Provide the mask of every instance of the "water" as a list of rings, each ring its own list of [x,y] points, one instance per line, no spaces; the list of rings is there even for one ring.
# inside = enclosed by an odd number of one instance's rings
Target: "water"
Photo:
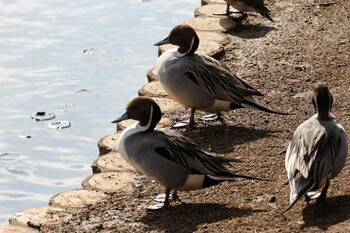
[[[81,187],[81,180],[91,174],[90,164],[98,157],[97,141],[102,137],[113,133],[116,127],[109,122],[123,113],[127,102],[137,95],[137,90],[147,82],[146,73],[156,63],[157,49],[152,44],[166,37],[173,26],[193,17],[193,10],[200,5],[200,1],[179,0],[175,1],[161,0],[108,0],[100,1],[86,0],[78,1],[58,0],[54,1],[10,0],[1,0],[0,5],[0,178],[0,225],[7,224],[7,220],[16,212],[25,209],[47,205],[50,197],[57,193]],[[29,117],[38,111],[52,112],[56,115],[55,119],[48,121],[34,121]],[[59,120],[68,120],[72,124],[70,128],[58,130],[49,128],[47,124]]]

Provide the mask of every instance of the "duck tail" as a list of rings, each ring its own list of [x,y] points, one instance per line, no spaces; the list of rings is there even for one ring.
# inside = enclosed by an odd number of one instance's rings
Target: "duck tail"
[[[282,214],[288,211],[296,204],[299,199],[305,195],[316,186],[316,183],[312,182],[310,182],[310,184],[305,187],[301,192],[299,192],[293,200],[294,201],[291,201],[289,205],[286,209],[282,211]]]
[[[274,22],[272,18],[270,17],[269,12],[270,12],[268,8],[262,4],[262,6],[257,8],[256,10],[264,17],[272,22]]]
[[[261,15],[272,22],[274,22],[272,18],[270,16],[268,12],[269,11],[262,11],[258,13],[262,14]]]
[[[298,194],[286,209],[282,211],[282,214],[290,210],[297,202],[303,195],[304,194]]]

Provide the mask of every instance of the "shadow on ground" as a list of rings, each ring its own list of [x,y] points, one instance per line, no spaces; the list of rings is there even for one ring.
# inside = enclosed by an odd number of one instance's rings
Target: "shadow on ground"
[[[300,228],[303,230],[315,226],[323,230],[327,230],[330,227],[336,224],[347,221],[350,217],[350,195],[345,195],[341,196],[327,198],[327,203],[323,203],[310,205],[303,209],[302,213],[303,215],[304,225]]]
[[[242,217],[250,215],[257,212],[262,212],[263,210],[244,209],[232,208],[226,206],[222,204],[180,204],[182,205],[173,206],[167,210],[149,211],[142,217],[140,221],[148,227],[147,231],[152,231],[152,230],[164,232],[193,232],[197,230],[199,226],[205,224],[209,224],[237,217]]]
[[[209,125],[210,126],[199,126],[192,130],[187,130],[182,133],[186,136],[201,144],[204,147],[210,145],[211,152],[218,153],[228,153],[233,151],[235,146],[257,140],[262,138],[269,137],[275,137],[274,133],[279,131],[264,130],[253,128],[240,126],[230,125],[217,125],[213,126]],[[220,138],[225,138],[225,140],[220,140]]]
[[[235,27],[236,28],[229,33],[233,36],[235,36],[244,39],[255,39],[259,38],[264,37],[270,32],[273,30],[277,30],[276,28],[268,26],[263,25],[243,24],[239,24]]]

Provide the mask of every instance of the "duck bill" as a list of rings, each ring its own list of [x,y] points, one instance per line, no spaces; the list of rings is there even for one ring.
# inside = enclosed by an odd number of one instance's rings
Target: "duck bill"
[[[116,119],[110,122],[112,123],[116,123],[129,119],[128,114],[127,116],[127,112],[126,111],[123,115]]]
[[[154,46],[158,46],[168,44],[170,44],[169,39],[169,37],[166,38],[154,44]]]

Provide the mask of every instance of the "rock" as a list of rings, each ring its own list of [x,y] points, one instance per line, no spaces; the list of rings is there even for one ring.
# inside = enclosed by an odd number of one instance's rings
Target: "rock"
[[[99,155],[104,155],[109,153],[113,151],[117,151],[116,145],[119,137],[119,134],[117,133],[115,134],[109,135],[102,138],[98,141]]]
[[[154,67],[147,72],[147,76],[148,82],[151,82],[159,80],[155,70],[155,67]]]
[[[201,0],[201,4],[202,6],[210,4],[225,4],[226,6],[226,2],[223,0]]]
[[[163,88],[159,81],[156,81],[148,83],[141,88],[138,92],[139,97],[140,96],[157,97],[170,98],[166,91]]]
[[[91,189],[105,191],[113,192],[122,190],[127,192],[132,190],[132,185],[133,181],[137,176],[135,172],[125,171],[121,171],[117,172],[106,172],[94,174],[86,178],[82,183],[83,187],[87,189]]]
[[[73,190],[64,192],[56,195],[51,198],[50,197],[49,205],[51,206],[67,208],[82,208],[92,204],[98,203],[107,197],[107,195],[101,192],[90,190],[78,189],[80,190]]]
[[[122,171],[132,171],[135,169],[127,163],[118,152],[111,152],[107,154],[99,157],[93,162],[92,169],[94,174],[97,173],[105,172]]]
[[[37,233],[40,232],[36,229],[28,227],[20,226],[13,226],[7,225],[9,226],[0,226],[0,233]]]
[[[181,107],[181,105],[175,101],[171,99],[163,98],[152,98],[159,106],[161,109],[162,113],[166,113],[173,112]]]
[[[17,213],[12,217],[9,219],[10,225],[23,226],[29,226],[33,228],[39,229],[43,225],[52,225],[60,222],[69,220],[72,217],[71,214],[67,213],[64,209],[56,207],[41,207],[37,208],[34,208],[25,210]]]
[[[219,17],[223,18],[228,16],[224,15],[216,15],[214,14],[221,13],[225,13],[226,11],[226,4],[208,4],[210,5],[205,5],[198,8],[194,11],[194,16],[196,17],[200,16],[213,17]]]
[[[199,16],[186,21],[185,20],[185,24],[187,24],[194,28],[197,31],[201,30],[206,31],[227,32],[235,28],[237,24],[232,20],[230,18],[224,17],[226,18],[212,17],[205,17]]]

